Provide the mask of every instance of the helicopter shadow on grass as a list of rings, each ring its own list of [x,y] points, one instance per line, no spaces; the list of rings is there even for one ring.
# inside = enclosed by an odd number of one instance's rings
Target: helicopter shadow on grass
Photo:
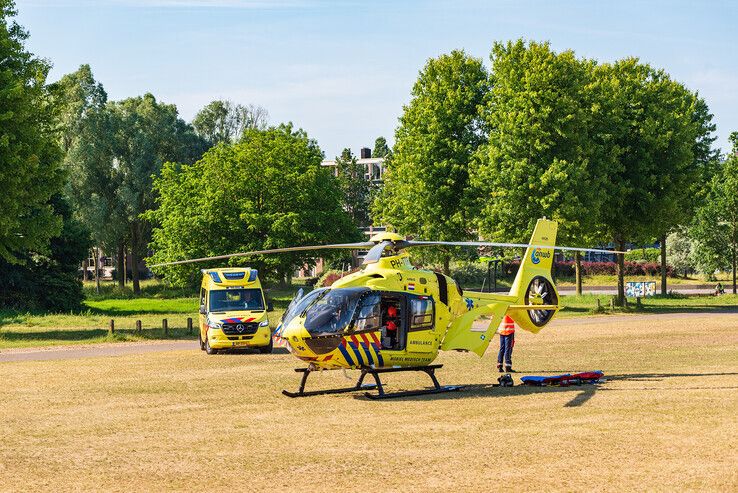
[[[738,389],[738,386],[706,386],[660,387],[612,388],[606,386],[607,381],[657,382],[671,378],[695,378],[729,376],[738,376],[738,372],[708,372],[706,373],[653,373],[613,374],[606,377],[605,381],[599,384],[588,384],[565,386],[537,386],[519,385],[512,387],[496,387],[490,384],[468,385],[458,392],[401,398],[396,399],[455,399],[489,397],[494,393],[499,397],[503,397],[535,394],[576,392],[575,396],[563,406],[566,407],[578,407],[583,405],[591,399],[597,393],[615,391],[624,392],[645,391],[686,390],[731,390]],[[549,371],[537,373],[562,373]]]
[[[511,387],[502,387],[491,384],[472,384],[463,386],[461,390],[450,392],[412,396],[398,397],[387,399],[387,401],[430,400],[454,400],[484,398],[501,398],[515,396],[523,396],[539,394],[576,392],[575,396],[563,406],[566,407],[577,407],[581,406],[591,399],[600,388],[598,384],[589,384],[566,386],[541,386],[519,385]],[[367,399],[362,395],[354,395],[358,399]]]
[[[676,378],[698,378],[728,376],[738,376],[738,372],[715,372],[695,373],[645,373],[623,374],[614,374],[607,377],[609,380],[616,381],[651,382],[659,382],[665,379]],[[636,387],[617,389],[608,388],[602,390],[615,391],[621,391],[682,390],[702,390],[719,389],[723,390],[738,389],[738,385],[711,386],[707,385],[699,386],[660,387]]]

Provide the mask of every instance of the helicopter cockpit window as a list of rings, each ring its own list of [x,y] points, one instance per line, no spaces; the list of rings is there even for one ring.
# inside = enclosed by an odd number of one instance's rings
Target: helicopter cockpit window
[[[420,329],[430,327],[433,325],[434,315],[434,308],[432,299],[428,297],[409,297],[410,329]]]
[[[354,332],[360,332],[380,329],[381,298],[378,293],[364,295],[359,305],[353,327]]]
[[[282,319],[282,325],[287,326],[295,317],[300,316],[311,303],[317,298],[326,292],[328,288],[321,288],[312,291],[303,297],[301,288],[290,304]]]
[[[367,288],[340,288],[327,291],[325,295],[319,297],[305,310],[305,327],[312,336],[328,335],[342,332],[348,327],[358,303],[364,294],[371,290]]]

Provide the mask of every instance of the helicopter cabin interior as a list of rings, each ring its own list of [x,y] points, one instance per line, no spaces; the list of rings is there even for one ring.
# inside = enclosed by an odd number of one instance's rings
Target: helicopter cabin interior
[[[354,330],[365,330],[377,327],[381,329],[381,342],[383,350],[392,350],[401,351],[406,349],[409,334],[415,331],[426,330],[432,330],[434,321],[434,305],[432,297],[396,292],[376,292],[364,298],[361,306],[358,311],[357,318],[354,325]]]

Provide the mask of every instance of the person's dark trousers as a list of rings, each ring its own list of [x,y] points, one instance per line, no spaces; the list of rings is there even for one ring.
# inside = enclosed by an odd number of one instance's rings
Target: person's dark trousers
[[[498,366],[501,366],[503,363],[503,359],[507,367],[511,367],[512,365],[511,357],[514,344],[514,333],[509,335],[500,335],[500,347],[498,355]]]

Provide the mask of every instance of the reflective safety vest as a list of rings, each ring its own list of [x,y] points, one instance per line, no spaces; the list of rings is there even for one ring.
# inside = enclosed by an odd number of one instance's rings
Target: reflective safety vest
[[[499,335],[510,335],[515,333],[515,324],[512,318],[506,315],[505,315],[500,326],[499,331]]]

